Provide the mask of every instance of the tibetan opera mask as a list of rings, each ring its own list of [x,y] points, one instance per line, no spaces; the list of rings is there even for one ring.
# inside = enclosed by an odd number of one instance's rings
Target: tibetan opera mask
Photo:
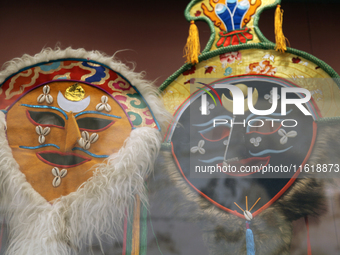
[[[314,105],[312,100],[307,104],[299,104],[306,96],[300,93],[289,93],[285,94],[286,99],[298,102],[297,106],[293,103],[287,104],[285,111],[286,115],[282,115],[282,89],[296,89],[295,85],[285,80],[266,77],[238,77],[223,79],[196,91],[183,104],[177,116],[179,125],[173,128],[172,141],[173,155],[184,178],[193,189],[220,208],[242,217],[244,216],[238,212],[239,208],[247,208],[245,197],[248,197],[249,203],[256,204],[251,213],[255,216],[274,202],[284,191],[288,189],[300,172],[299,166],[304,165],[310,154],[316,137],[316,125],[313,117],[318,115],[318,108]],[[244,109],[244,114],[232,114],[238,111],[233,109],[233,93],[222,86],[227,85],[237,87],[244,95],[242,102]],[[248,96],[248,88],[252,88],[253,94]],[[253,107],[248,107],[249,98]],[[264,112],[271,111],[270,115]],[[211,90],[211,94],[207,89]]]
[[[213,0],[191,0],[185,11],[185,17],[190,23],[189,34],[185,51],[186,63],[168,78],[161,86],[166,107],[174,116],[174,120],[170,125],[164,138],[164,173],[168,175],[170,185],[174,184],[173,195],[163,203],[175,206],[173,213],[182,224],[183,218],[194,223],[194,227],[187,236],[197,234],[197,226],[201,231],[202,247],[187,246],[192,253],[223,255],[265,254],[276,255],[300,253],[306,249],[310,255],[314,244],[309,241],[308,216],[320,215],[326,204],[331,204],[337,191],[331,187],[326,193],[324,187],[329,188],[326,179],[338,176],[339,168],[338,146],[339,142],[339,75],[327,64],[308,53],[288,47],[282,29],[283,13],[279,0]],[[275,43],[269,41],[260,30],[259,23],[261,13],[268,8],[275,8]],[[200,54],[195,21],[207,21],[211,36]],[[315,244],[313,254],[321,250],[330,243],[337,245],[337,237],[330,241],[330,236],[336,236],[335,231],[322,241],[322,246]],[[294,229],[294,221],[304,217],[306,226],[298,239]],[[321,228],[314,228],[315,240],[319,238],[322,224],[314,224]]]
[[[110,155],[116,152],[121,148],[125,140],[130,134],[133,127],[128,115],[124,111],[121,105],[109,94],[99,88],[81,82],[67,81],[53,81],[33,89],[16,101],[8,111],[7,116],[7,135],[9,144],[12,149],[14,157],[20,166],[28,181],[36,191],[49,201],[74,191],[84,182],[92,176],[91,167],[101,162]]]
[[[144,205],[147,198],[144,181],[153,169],[153,165],[161,144],[160,126],[154,117],[163,119],[167,114],[153,87],[138,74],[131,71],[123,64],[96,52],[87,52],[81,49],[75,51],[69,48],[65,50],[45,50],[33,57],[27,55],[11,64],[0,73],[1,84],[0,93],[0,138],[1,146],[0,161],[5,163],[0,166],[1,176],[0,180],[1,196],[0,202],[8,222],[11,239],[7,254],[72,254],[75,249],[79,251],[84,247],[84,243],[91,245],[94,235],[100,240],[104,235],[114,242],[122,233],[123,221],[128,219],[128,215]]]

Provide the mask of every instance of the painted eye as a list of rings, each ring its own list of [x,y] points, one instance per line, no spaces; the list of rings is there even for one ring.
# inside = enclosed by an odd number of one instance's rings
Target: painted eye
[[[63,118],[62,118],[58,115],[52,112],[31,111],[30,111],[28,110],[27,109],[26,114],[28,118],[34,125],[47,126],[65,127],[65,122]]]
[[[101,131],[106,129],[112,125],[116,121],[99,118],[91,117],[86,117],[84,118],[78,119],[77,122],[78,125],[80,130],[86,130],[91,132],[94,131]]]
[[[215,142],[219,141],[229,136],[230,130],[230,128],[226,126],[224,126],[220,125],[222,126],[217,126],[213,128],[209,128],[200,132],[201,136],[206,140],[210,141]]]
[[[281,126],[281,121],[276,121],[275,119],[265,120],[259,120],[256,119],[249,121],[250,125],[247,128],[247,133],[252,133],[267,134],[275,133]]]

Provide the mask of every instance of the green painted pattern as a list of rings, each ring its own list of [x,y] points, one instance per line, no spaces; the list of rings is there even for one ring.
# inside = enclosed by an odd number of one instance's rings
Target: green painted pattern
[[[141,116],[139,114],[132,112],[128,112],[128,114],[131,120],[131,115],[135,116],[135,120],[132,121],[132,124],[135,126],[137,126],[141,124],[143,120]]]
[[[137,99],[137,100],[131,100],[130,104],[135,108],[141,109],[146,108],[147,108],[147,106],[140,95],[137,93],[135,94],[128,94],[126,95],[130,97],[128,98],[133,98]],[[135,104],[139,102],[137,101],[138,99],[140,101],[139,104]]]
[[[141,218],[140,221],[140,255],[146,255],[147,253],[147,208],[145,204],[142,204]]]

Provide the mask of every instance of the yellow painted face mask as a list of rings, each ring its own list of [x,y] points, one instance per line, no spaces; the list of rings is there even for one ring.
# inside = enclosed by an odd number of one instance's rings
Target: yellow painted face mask
[[[0,167],[1,177],[0,183],[2,207],[8,216],[11,238],[8,254],[71,254],[74,249],[80,250],[93,236],[119,236],[124,222],[130,213],[132,207],[141,208],[146,199],[144,180],[151,172],[161,144],[160,127],[155,117],[167,116],[161,102],[150,83],[142,79],[140,75],[132,72],[123,64],[95,52],[87,52],[81,49],[73,50],[69,48],[63,51],[46,50],[35,56],[16,60],[15,67],[9,67],[1,73],[0,104],[0,140],[1,144],[0,161],[3,162]],[[25,64],[28,59],[30,65]],[[45,62],[41,62],[42,56]]]
[[[76,83],[85,93],[86,97],[77,101],[71,101],[66,98],[69,89],[74,87],[75,83],[67,81],[58,81],[49,83],[31,91],[17,101],[10,109],[7,114],[7,137],[14,156],[27,180],[37,192],[49,201],[77,190],[79,186],[92,176],[93,172],[89,171],[92,167],[119,150],[132,130],[132,125],[121,106],[107,93],[95,87],[81,83]]]

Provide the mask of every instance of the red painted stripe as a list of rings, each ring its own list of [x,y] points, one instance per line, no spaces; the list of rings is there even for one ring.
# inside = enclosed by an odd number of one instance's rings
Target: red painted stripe
[[[123,242],[122,255],[125,255],[126,254],[126,250],[127,234],[127,228],[128,214],[126,209],[125,211],[124,227],[124,237]]]
[[[311,246],[310,240],[309,229],[309,225],[308,216],[303,217],[305,218],[305,222],[307,230],[307,255],[312,255]]]

